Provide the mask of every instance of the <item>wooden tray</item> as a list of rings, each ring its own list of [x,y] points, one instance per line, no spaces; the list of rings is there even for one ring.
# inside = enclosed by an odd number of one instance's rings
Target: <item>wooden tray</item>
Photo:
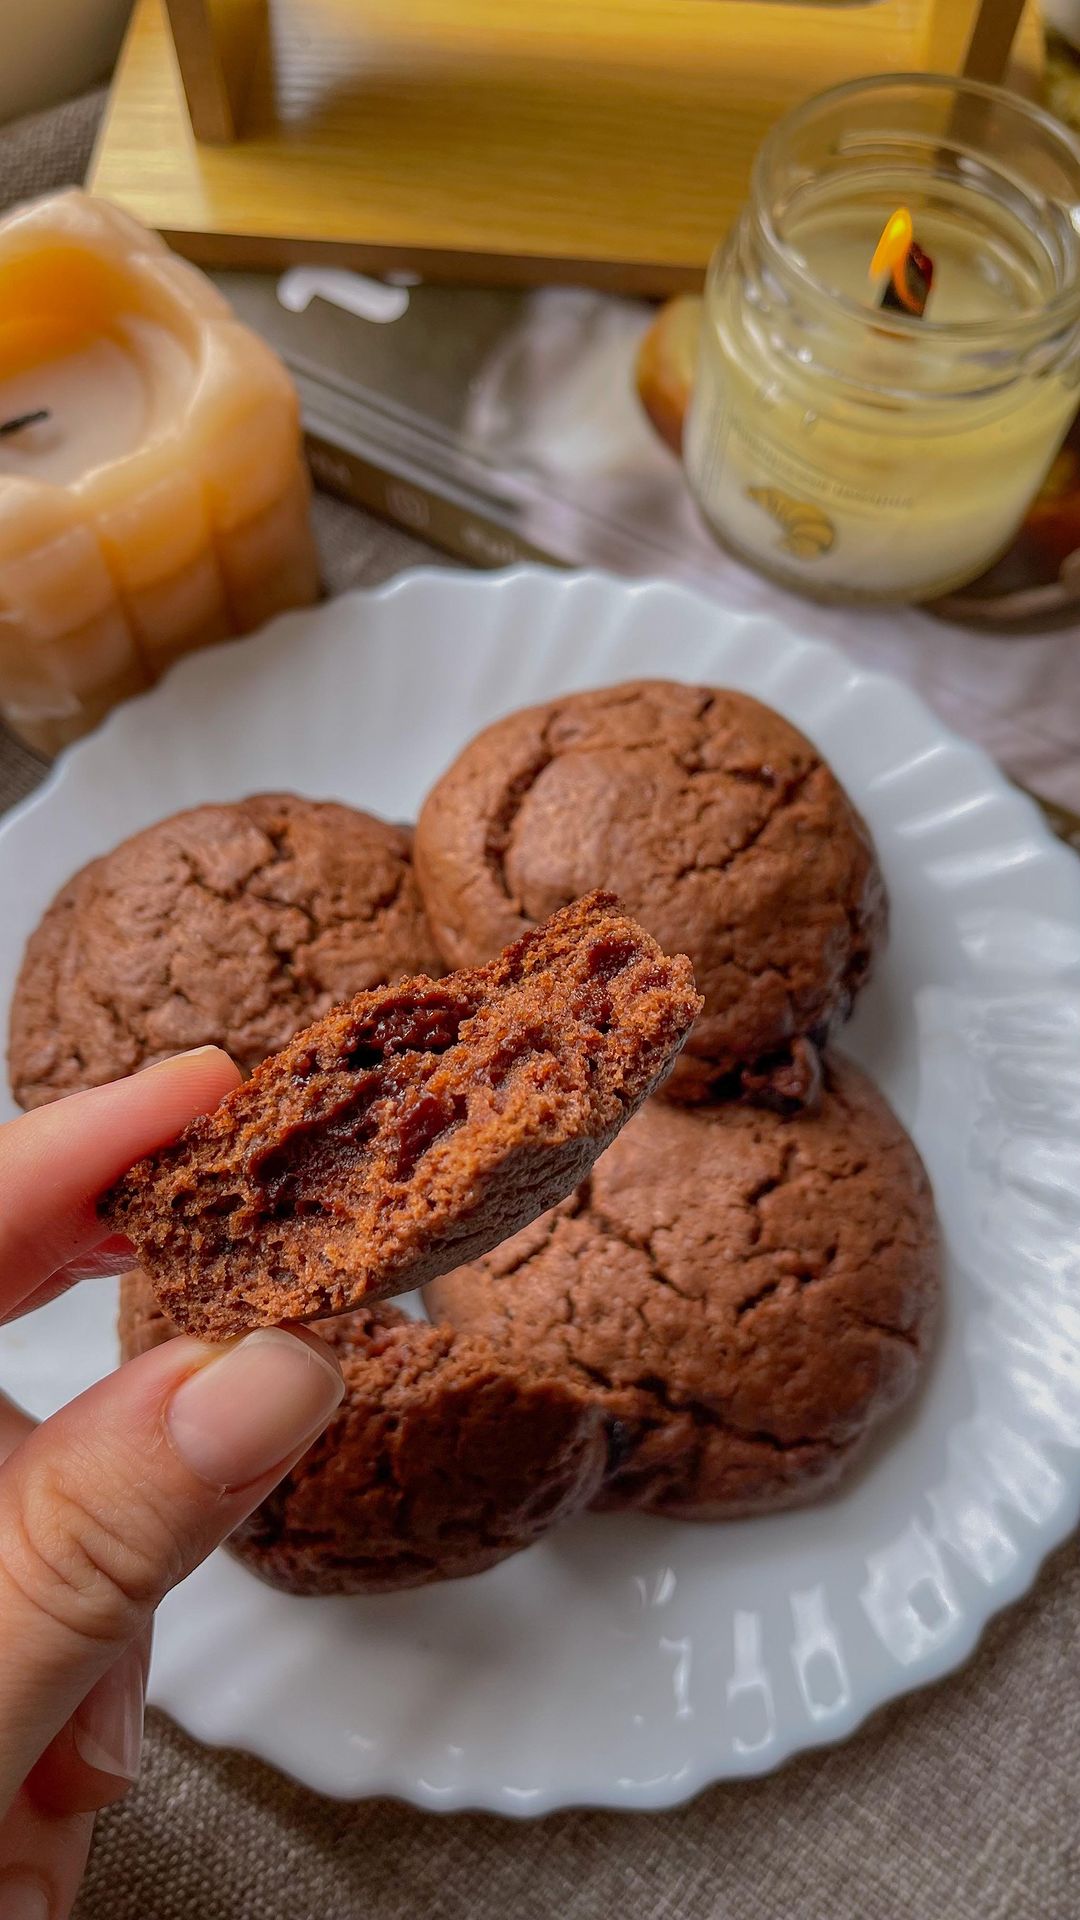
[[[822,87],[869,72],[960,65],[980,10],[974,0],[881,0],[858,8],[698,0],[551,0],[529,7],[507,0],[270,0],[169,0],[176,50],[162,0],[138,0],[88,182],[203,264],[273,268],[299,259],[419,272],[429,278],[525,284],[562,278],[630,292],[662,293],[697,284],[711,251],[745,196],[752,158],[767,128],[789,105]],[[1018,44],[1029,63],[1038,57],[1034,15],[1029,15]],[[988,0],[982,18],[1014,12],[1017,0]]]

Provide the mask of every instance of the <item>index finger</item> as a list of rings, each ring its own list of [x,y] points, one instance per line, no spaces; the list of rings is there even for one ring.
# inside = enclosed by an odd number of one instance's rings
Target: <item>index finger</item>
[[[172,1140],[193,1117],[216,1107],[242,1076],[226,1053],[214,1046],[177,1056],[122,1081],[69,1096],[0,1126],[0,1316],[6,1316],[41,1289],[53,1275],[103,1240],[96,1208],[98,1199],[137,1159]]]

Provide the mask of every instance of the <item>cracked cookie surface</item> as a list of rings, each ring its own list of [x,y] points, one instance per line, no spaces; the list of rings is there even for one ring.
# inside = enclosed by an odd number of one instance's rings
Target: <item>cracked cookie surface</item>
[[[219,1338],[263,1323],[324,1317],[415,1286],[486,1250],[572,1190],[627,1119],[669,1069],[701,1005],[686,958],[669,959],[608,894],[594,892],[524,936],[486,967],[434,981],[421,977],[357,996],[299,1035],[172,1143],[137,1163],[100,1204],[101,1217],[132,1240],[170,1319],[192,1333]]]
[[[345,1398],[326,1431],[228,1542],[245,1565],[273,1585],[296,1594],[388,1592],[477,1573],[526,1547],[593,1499],[606,1468],[607,1444],[601,1411],[571,1384],[532,1365],[501,1360],[485,1341],[413,1321],[391,1306],[378,1306],[323,1323],[318,1330],[335,1351],[346,1382]],[[135,1271],[121,1281],[121,1356],[127,1359],[173,1336],[176,1329],[162,1312],[144,1275]]]
[[[930,1186],[913,1145],[877,1091],[853,1065],[830,1056],[819,1109],[789,1117],[736,1104],[692,1108],[652,1101],[621,1134],[576,1195],[478,1262],[442,1278],[425,1291],[431,1317],[486,1337],[506,1356],[527,1354],[590,1390],[613,1424],[623,1454],[598,1505],[635,1506],[692,1519],[722,1518],[798,1504],[835,1482],[870,1430],[905,1399],[917,1383],[932,1335],[940,1292],[940,1251]]]
[[[420,972],[443,972],[412,870],[410,832],[343,805],[280,793],[178,813],[138,834],[75,874],[50,906],[29,942],[12,1006],[8,1063],[15,1097],[26,1108],[122,1076],[181,1050],[208,1043],[223,1046],[246,1072],[287,1043],[296,1031],[348,995]]]
[[[774,711],[737,692],[658,681],[641,681],[561,698],[511,715],[477,735],[430,791],[418,823],[414,858],[435,938],[450,965],[476,965],[532,924],[592,886],[610,886],[665,949],[689,954],[706,1004],[667,1091],[698,1099],[727,1080],[731,1092],[748,1068],[749,1090],[796,1104],[813,1092],[816,1067],[811,1043],[848,1012],[884,931],[885,893],[869,834],[835,777],[810,743]]]

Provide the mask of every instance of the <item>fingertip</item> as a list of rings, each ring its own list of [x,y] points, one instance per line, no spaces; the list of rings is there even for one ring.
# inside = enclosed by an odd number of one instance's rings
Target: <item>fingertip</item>
[[[49,1744],[28,1777],[27,1786],[35,1802],[47,1813],[65,1815],[96,1812],[124,1797],[139,1775],[142,1748],[146,1685],[151,1661],[152,1626],[148,1626],[120,1655],[114,1665],[91,1688],[73,1716]]]
[[[180,1381],[165,1410],[165,1426],[174,1451],[193,1476],[205,1485],[232,1490],[242,1489],[273,1476],[276,1480],[323,1430],[344,1397],[345,1383],[335,1354],[319,1337],[306,1338],[294,1328],[258,1327],[236,1342],[211,1349],[205,1362]]]
[[[133,1779],[102,1768],[87,1760],[76,1745],[73,1727],[70,1721],[53,1740],[27,1775],[26,1790],[36,1807],[51,1817],[97,1812],[123,1798],[134,1783]]]
[[[95,1115],[97,1130],[106,1129],[118,1139],[129,1136],[134,1156],[168,1140],[199,1114],[211,1111],[243,1080],[242,1072],[223,1049],[210,1045],[148,1064],[125,1077],[70,1094],[11,1123],[25,1138],[38,1137],[43,1141],[66,1134],[84,1139],[88,1129],[87,1115]]]
[[[282,1329],[301,1339],[337,1374],[341,1376],[341,1368],[337,1355],[332,1346],[319,1332],[318,1323],[313,1325],[306,1323],[289,1323]]]
[[[215,1045],[204,1045],[153,1064],[142,1070],[142,1077],[185,1091],[198,1106],[193,1106],[193,1113],[210,1110],[243,1079],[242,1072],[224,1049]]]
[[[156,1062],[128,1077],[58,1103],[51,1111],[57,1114],[83,1100],[98,1102],[101,1123],[112,1130],[114,1142],[128,1142],[125,1163],[172,1140],[191,1120],[214,1109],[242,1081],[242,1073],[226,1052],[217,1046],[206,1046]]]
[[[9,1122],[4,1129],[0,1163],[0,1300],[9,1312],[54,1275],[103,1239],[97,1201],[138,1159],[173,1142],[191,1121],[214,1110],[243,1079],[239,1070],[222,1048],[209,1046],[159,1062],[127,1078],[68,1095]]]

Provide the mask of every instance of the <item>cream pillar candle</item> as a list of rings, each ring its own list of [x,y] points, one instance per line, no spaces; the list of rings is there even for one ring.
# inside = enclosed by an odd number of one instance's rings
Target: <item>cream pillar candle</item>
[[[30,743],[50,753],[95,723],[116,700],[151,683],[172,660],[193,647],[249,630],[283,608],[311,602],[318,586],[295,389],[273,351],[239,322],[209,282],[126,215],[75,190],[19,209],[0,225],[0,713]]]

